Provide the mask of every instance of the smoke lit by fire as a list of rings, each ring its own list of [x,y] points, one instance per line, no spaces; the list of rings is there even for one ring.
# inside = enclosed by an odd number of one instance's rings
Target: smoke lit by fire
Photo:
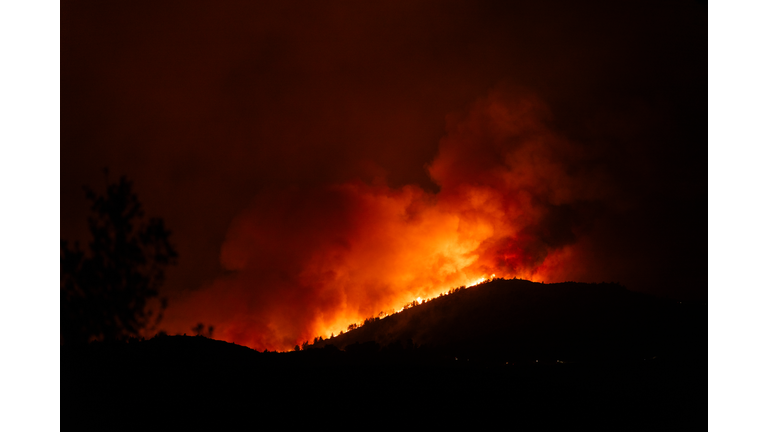
[[[440,190],[434,194],[416,186],[391,188],[382,181],[371,184],[360,181],[314,187],[263,190],[232,222],[221,250],[221,263],[230,273],[193,294],[182,307],[187,315],[216,325],[217,337],[257,349],[285,350],[319,335],[337,334],[351,323],[401,308],[403,304],[435,297],[453,287],[474,285],[494,277],[555,281],[570,277],[578,264],[574,252],[587,231],[583,215],[611,191],[600,170],[594,168],[589,150],[548,129],[548,115],[545,105],[533,96],[499,89],[478,101],[464,113],[447,117],[447,133],[440,142],[438,153],[427,169]]]

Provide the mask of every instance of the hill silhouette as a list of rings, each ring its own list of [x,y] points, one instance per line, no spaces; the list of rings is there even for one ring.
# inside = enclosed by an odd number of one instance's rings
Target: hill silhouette
[[[61,346],[61,425],[91,429],[130,424],[147,427],[145,412],[162,418],[174,427],[195,426],[204,415],[218,422],[235,419],[253,422],[277,420],[294,426],[315,427],[327,423],[344,427],[362,427],[389,419],[415,427],[530,427],[586,425],[603,429],[621,430],[647,428],[679,431],[707,421],[706,309],[703,304],[686,304],[631,292],[616,284],[541,284],[518,280],[496,280],[473,287],[459,290],[324,341],[319,341],[303,350],[282,353],[263,352],[202,336],[157,336],[151,339]]]
[[[434,358],[467,359],[495,363],[522,362],[584,362],[633,361],[662,358],[687,359],[706,358],[706,332],[701,331],[706,320],[706,310],[703,305],[678,302],[630,291],[617,284],[589,284],[572,282],[551,284],[536,283],[524,280],[495,279],[473,287],[460,289],[381,319],[369,318],[364,325],[335,337],[313,343],[307,348],[320,348],[331,345],[346,351],[390,351],[408,347],[417,348]]]

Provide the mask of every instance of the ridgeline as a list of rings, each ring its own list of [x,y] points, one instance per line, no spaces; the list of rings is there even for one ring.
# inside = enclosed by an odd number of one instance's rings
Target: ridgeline
[[[61,347],[61,425],[100,430],[130,423],[146,427],[137,413],[152,412],[170,421],[194,426],[203,412],[223,420],[227,412],[239,419],[278,419],[296,425],[311,426],[322,420],[357,426],[405,411],[421,413],[413,426],[466,426],[488,428],[503,424],[510,426],[533,421],[537,427],[548,424],[600,426],[615,430],[646,428],[680,430],[707,423],[707,312],[705,303],[683,303],[629,291],[617,284],[549,283],[497,279],[469,288],[460,289],[382,319],[372,319],[359,328],[288,353],[264,352],[199,336],[158,336],[149,340]]]
[[[617,284],[591,284],[570,282],[551,284],[536,283],[524,280],[495,279],[472,287],[459,289],[384,318],[369,318],[364,325],[335,337],[314,342],[308,349],[333,346],[347,352],[392,354],[406,350],[414,350],[433,360],[475,360],[490,364],[527,363],[644,361],[659,358],[701,362],[706,356],[706,307],[702,303],[694,304],[662,299],[628,290]]]

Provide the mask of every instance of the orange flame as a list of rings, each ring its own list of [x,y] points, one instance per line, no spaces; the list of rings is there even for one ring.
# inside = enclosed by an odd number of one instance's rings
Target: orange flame
[[[546,110],[537,100],[496,93],[474,105],[466,118],[449,119],[447,136],[441,140],[438,156],[429,167],[429,173],[441,189],[435,195],[413,185],[397,188],[353,182],[307,189],[264,190],[250,208],[233,220],[220,254],[223,267],[232,273],[195,294],[184,306],[188,315],[215,325],[224,339],[259,349],[284,350],[318,335],[336,334],[367,317],[387,316],[400,305],[419,304],[458,286],[474,286],[494,277],[537,279],[568,276],[575,254],[558,253],[579,240],[571,228],[576,225],[573,203],[592,199],[600,194],[600,179],[566,170],[566,164],[583,156],[573,145],[546,129],[541,119],[546,117]]]

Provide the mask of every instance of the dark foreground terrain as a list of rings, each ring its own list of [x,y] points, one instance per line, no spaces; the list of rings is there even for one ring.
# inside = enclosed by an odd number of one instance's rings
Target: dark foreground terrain
[[[258,352],[245,347],[201,337],[167,336],[126,343],[94,343],[87,346],[61,347],[61,425],[84,429],[108,430],[130,426],[154,429],[198,428],[205,419],[253,429],[270,428],[325,427],[346,429],[397,428],[548,429],[552,427],[585,427],[604,430],[705,430],[707,410],[706,305],[679,303],[642,296],[615,285],[560,284],[546,285],[520,281],[496,281],[445,296],[293,353]]]

